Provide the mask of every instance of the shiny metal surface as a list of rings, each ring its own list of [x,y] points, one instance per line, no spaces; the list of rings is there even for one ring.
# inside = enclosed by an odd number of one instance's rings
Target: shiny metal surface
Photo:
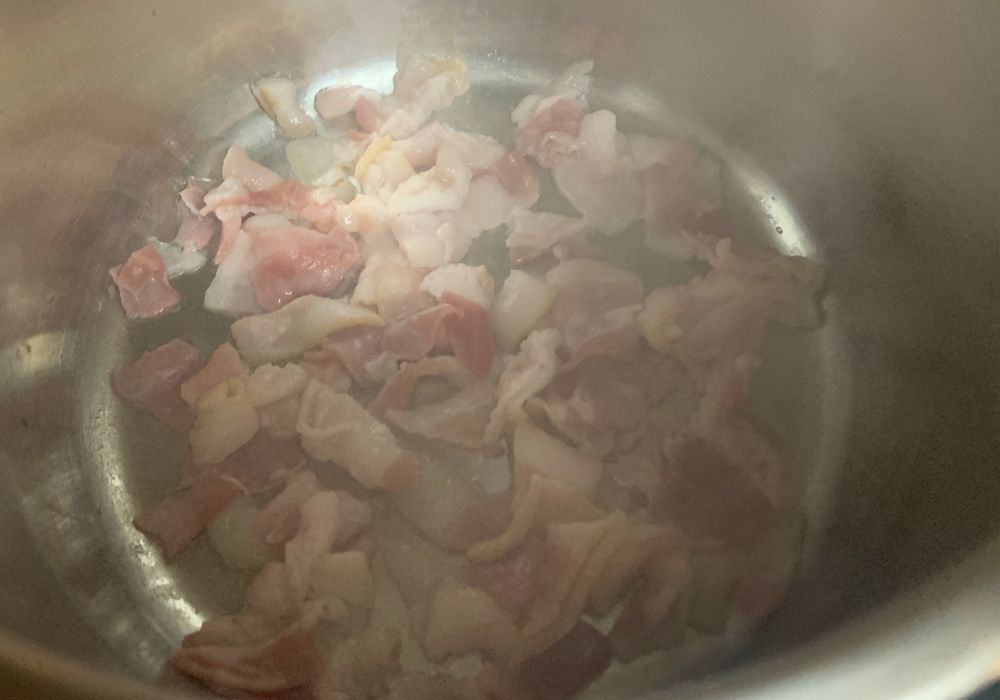
[[[229,141],[240,141],[265,157],[276,147],[270,123],[259,115],[245,85],[258,75],[285,73],[316,89],[343,71],[376,85],[390,76],[397,51],[457,52],[470,62],[474,103],[486,105],[498,136],[506,129],[506,110],[523,91],[579,57],[596,60],[594,103],[615,108],[625,126],[688,135],[726,160],[730,198],[749,234],[819,258],[828,266],[827,323],[818,334],[775,336],[760,381],[762,419],[801,468],[808,523],[804,560],[789,603],[742,650],[673,684],[663,697],[956,697],[1000,674],[1000,473],[996,466],[1000,308],[997,237],[1000,179],[1000,8],[990,3],[756,2],[555,2],[335,1],[74,3],[56,0],[32,4],[5,2],[0,31],[0,273],[0,562],[0,689],[35,694],[153,698],[153,689],[133,685],[152,679],[179,638],[208,614],[238,606],[244,582],[225,570],[206,546],[196,547],[169,569],[128,524],[135,509],[172,489],[179,450],[148,422],[117,407],[106,381],[108,369],[181,331],[207,347],[225,330],[194,305],[158,324],[126,326],[108,289],[106,271],[147,235],[174,227],[173,192],[180,176],[213,174]],[[633,675],[604,690],[607,697],[625,697],[656,687]],[[483,121],[485,112],[458,105],[453,119]],[[671,273],[647,262],[642,271],[652,277]]]

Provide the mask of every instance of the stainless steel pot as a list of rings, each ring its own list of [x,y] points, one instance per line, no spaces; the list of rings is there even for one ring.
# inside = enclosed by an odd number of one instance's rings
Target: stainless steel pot
[[[611,105],[635,126],[685,133],[726,159],[734,205],[752,233],[824,260],[829,272],[825,329],[809,337],[781,336],[769,351],[760,413],[804,470],[803,489],[809,516],[804,560],[788,602],[740,653],[671,685],[660,697],[946,698],[970,692],[1000,673],[1000,471],[996,460],[1000,353],[1000,196],[1000,6],[995,3],[874,3],[861,0],[727,2],[350,0],[54,2],[4,2],[0,23],[0,451],[3,485],[0,491],[0,695],[156,697],[148,682],[179,638],[205,614],[237,604],[239,586],[203,547],[169,570],[128,524],[135,505],[170,490],[175,449],[117,407],[107,389],[107,369],[191,323],[208,339],[210,325],[197,310],[155,326],[126,327],[107,289],[106,270],[146,236],[174,226],[172,193],[178,176],[211,173],[225,144],[236,139],[266,153],[272,134],[245,87],[259,74],[286,73],[315,88],[337,71],[384,81],[398,50],[461,54],[471,66],[475,97],[501,115],[517,95],[579,57],[598,63],[596,102]],[[644,689],[639,680],[615,691],[622,696]]]

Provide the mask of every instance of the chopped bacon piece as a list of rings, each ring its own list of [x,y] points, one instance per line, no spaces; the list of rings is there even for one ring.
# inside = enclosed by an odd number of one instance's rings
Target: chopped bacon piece
[[[192,178],[188,184],[179,194],[180,203],[182,204],[193,214],[199,215],[201,210],[205,205],[205,201],[206,190],[201,185],[197,184],[198,180]]]
[[[411,397],[420,379],[427,377],[443,377],[456,386],[464,386],[472,381],[472,376],[455,358],[447,356],[440,356],[431,358],[425,358],[416,362],[403,364],[398,372],[388,379],[380,392],[367,408],[376,416],[382,416],[387,409],[404,410],[410,405]]]
[[[668,456],[669,466],[664,478],[656,508],[668,521],[675,522],[690,538],[701,539],[707,538],[734,544],[761,531],[774,517],[775,509],[766,496],[740,467],[706,440],[698,438],[683,438],[672,445]]]
[[[357,382],[368,385],[381,383],[395,372],[399,361],[417,361],[426,357],[437,347],[451,344],[458,359],[468,368],[480,376],[487,374],[492,366],[492,324],[488,313],[480,306],[446,291],[443,296],[446,302],[407,316],[384,328],[349,329],[335,334],[325,343],[322,350],[307,354],[306,360],[322,360],[325,356],[317,353],[333,353]]]
[[[463,551],[477,543],[497,537],[506,529],[511,519],[511,506],[509,493],[500,492],[476,498],[469,502],[442,531],[441,539],[451,548]]]
[[[505,430],[525,417],[524,405],[527,400],[547,386],[556,374],[558,365],[557,348],[561,341],[560,333],[552,329],[544,329],[531,332],[523,342],[517,355],[508,360],[499,380],[497,390],[497,402],[485,431],[484,440],[488,445],[496,442]]]
[[[145,319],[158,317],[174,309],[180,301],[180,294],[170,285],[164,260],[153,244],[149,244],[131,254],[125,263],[111,269],[110,274],[119,291],[121,302],[128,317],[132,319]]]
[[[252,439],[228,457],[219,466],[220,472],[237,480],[243,488],[251,492],[265,491],[273,488],[281,477],[301,469],[306,463],[305,455],[297,439],[277,439],[265,431],[259,431]]]
[[[390,430],[373,416],[351,396],[311,380],[305,392],[296,430],[302,437],[303,449],[316,460],[336,462],[348,471],[359,483],[370,489],[398,490],[405,487],[414,476],[416,468],[413,458],[401,450]]]
[[[519,154],[511,151],[495,161],[490,168],[506,191],[513,196],[534,202],[538,200],[539,194],[539,180],[532,166]]]
[[[274,311],[293,299],[306,294],[324,294],[334,289],[355,267],[359,258],[358,246],[350,236],[339,229],[324,234],[305,228],[291,226],[283,228],[257,231],[251,245],[255,262],[251,277],[256,299],[266,310]]]
[[[638,343],[638,334],[634,319],[644,298],[642,281],[634,274],[597,260],[572,259],[563,261],[546,272],[546,282],[556,290],[556,296],[550,314],[552,324],[562,332],[564,346],[570,356],[569,368],[594,355],[628,356]]]
[[[398,359],[415,361],[427,356],[434,348],[446,340],[448,329],[448,319],[463,316],[463,310],[458,306],[448,303],[443,303],[407,317],[387,327],[382,334],[380,349]]]
[[[367,407],[371,412],[410,433],[457,444],[473,449],[483,448],[484,430],[494,403],[494,388],[491,382],[478,380],[454,357],[443,355],[403,365],[400,371],[387,380],[381,392]],[[411,407],[411,398],[419,380],[426,377],[440,377],[446,380],[452,394],[433,402]]]
[[[322,366],[331,362],[331,357],[342,365],[356,382],[365,386],[378,385],[396,370],[396,360],[387,353],[382,352],[381,342],[384,331],[382,327],[360,326],[336,332],[317,350],[307,352],[302,356],[306,363]]]
[[[656,385],[668,381],[657,376],[659,367],[649,362],[642,362],[638,356],[623,361],[606,356],[593,356],[562,375],[534,402],[542,408],[549,420],[560,433],[586,452],[603,456],[612,451],[618,439],[637,428],[650,405],[662,398],[662,391],[652,392]]]
[[[448,656],[481,650],[492,659],[502,664],[509,664],[514,658],[520,634],[511,615],[504,610],[482,589],[462,584],[450,578],[444,578],[430,602],[424,647],[428,658],[434,661],[441,661]]]
[[[282,479],[302,469],[306,463],[306,457],[297,439],[279,439],[264,431],[259,431],[246,443],[218,464],[195,464],[189,451],[181,468],[181,486],[187,486],[202,478],[212,475],[222,476],[236,483],[246,492],[259,493],[273,490],[280,484]]]
[[[236,178],[251,192],[255,192],[265,190],[282,183],[282,177],[272,170],[253,160],[242,146],[232,145],[229,149],[223,161],[222,168],[222,178]]]
[[[461,311],[461,315],[447,317],[444,322],[448,338],[457,359],[476,375],[482,377],[488,375],[493,366],[493,340],[492,321],[490,315],[482,306],[450,292],[444,292],[441,300]]]
[[[291,631],[262,646],[206,646],[192,645],[182,646],[170,661],[171,667],[183,674],[199,680],[217,691],[258,694],[277,693],[294,690],[313,681],[319,676],[322,666],[322,659],[311,634],[299,631]]]
[[[711,162],[703,159],[692,146],[678,142],[670,142],[669,148],[664,149],[662,161],[651,166],[642,174],[645,200],[646,246],[675,259],[689,259],[694,252],[689,235],[710,221],[705,217],[714,212],[718,205],[718,168]]]
[[[186,251],[196,251],[204,249],[209,243],[214,232],[213,222],[207,217],[201,215],[200,210],[204,205],[204,189],[194,185],[190,185],[181,192],[178,204],[178,210],[181,222],[173,242]]]
[[[111,382],[115,393],[124,400],[137,403],[176,431],[182,432],[190,428],[194,417],[190,408],[181,400],[179,389],[182,382],[197,371],[203,363],[203,358],[197,349],[180,339],[176,339],[143,354],[133,362],[112,371]]]
[[[246,371],[241,358],[235,348],[230,343],[224,343],[215,350],[206,364],[195,374],[181,384],[180,389],[180,397],[192,407],[197,407],[198,401],[204,393],[230,378],[238,378],[244,376]]]
[[[547,167],[559,156],[571,152],[580,130],[580,124],[585,112],[584,106],[574,99],[569,97],[543,99],[532,116],[521,119],[515,132],[515,144],[519,152],[532,156],[540,164]],[[515,109],[515,121],[520,116]]]
[[[349,113],[355,109],[357,102],[363,95],[365,89],[356,85],[348,85],[344,86],[330,86],[319,91],[314,100],[314,106],[318,114],[325,120],[331,120]]]
[[[316,126],[312,119],[304,112],[298,102],[295,85],[290,79],[281,77],[264,78],[252,86],[251,91],[264,112],[278,124],[285,136],[292,138],[300,138],[309,135],[315,131]]]
[[[184,550],[239,493],[239,489],[231,480],[210,476],[194,482],[191,486],[176,493],[157,503],[147,507],[135,518],[134,523],[137,529],[161,543],[166,558],[171,559]]]
[[[259,522],[266,544],[283,544],[291,539],[298,529],[300,518],[300,507],[320,490],[317,478],[313,471],[301,471],[288,479],[283,490],[277,495],[260,511]]]

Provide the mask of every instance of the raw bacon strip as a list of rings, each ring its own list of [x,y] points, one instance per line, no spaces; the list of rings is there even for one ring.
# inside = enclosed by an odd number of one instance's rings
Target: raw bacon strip
[[[189,428],[194,418],[193,411],[181,400],[179,389],[182,382],[197,371],[204,362],[199,350],[182,340],[176,339],[143,354],[133,362],[118,368],[112,372],[111,381],[115,393],[122,399],[138,404],[176,431],[183,432]]]
[[[254,262],[252,252],[252,233],[240,229],[235,236],[228,254],[218,267],[214,278],[204,295],[204,307],[210,311],[233,316],[241,316],[262,313],[264,309],[257,302],[250,276]]]
[[[189,180],[188,184],[179,194],[180,203],[193,214],[198,215],[205,204],[204,202],[206,191],[201,185],[197,184],[199,180],[193,178]],[[206,183],[208,181],[200,181]]]
[[[154,245],[150,243],[132,254],[124,264],[112,268],[109,272],[118,289],[122,305],[129,319],[146,319],[158,317],[174,309],[180,301],[180,294],[170,285],[164,260]]]
[[[196,481],[190,486],[145,509],[135,518],[134,523],[137,529],[156,540],[162,547],[168,561],[184,550],[239,493],[239,489],[232,481],[211,476]]]
[[[446,356],[423,359],[412,363],[404,363],[398,372],[388,379],[380,392],[367,408],[376,416],[382,416],[387,409],[404,410],[409,407],[412,393],[420,379],[427,377],[443,377],[454,386],[464,387],[473,381],[473,375],[460,364],[455,358]]]

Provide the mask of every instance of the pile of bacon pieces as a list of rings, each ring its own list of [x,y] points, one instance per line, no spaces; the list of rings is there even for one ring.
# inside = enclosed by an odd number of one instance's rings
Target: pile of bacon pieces
[[[286,180],[234,145],[224,159],[221,183],[207,190],[194,182],[180,193],[180,229],[172,242],[152,241],[111,272],[129,318],[153,318],[174,309],[181,298],[169,280],[202,268],[214,239],[216,273],[204,296],[207,309],[233,317],[231,339],[208,356],[180,338],[149,351],[111,376],[116,395],[147,410],[188,441],[177,492],[142,509],[134,523],[173,559],[204,532],[228,565],[256,572],[241,612],[210,619],[185,639],[169,666],[225,695],[275,698],[561,698],[577,694],[611,665],[678,643],[689,629],[718,633],[734,620],[757,621],[782,599],[795,561],[794,505],[782,459],[743,414],[767,323],[815,328],[821,269],[805,259],[733,241],[722,232],[717,165],[684,142],[618,132],[613,112],[587,109],[590,62],[578,63],[513,109],[513,151],[487,136],[458,131],[430,118],[469,89],[463,63],[416,58],[397,74],[391,96],[354,86],[330,86],[315,97],[325,137],[299,105],[293,83],[276,77],[254,86],[259,103],[285,133],[294,180]],[[606,263],[592,241],[642,226],[651,255],[704,262],[703,273],[684,284],[648,289],[637,275]],[[512,269],[503,281],[463,261],[477,235],[503,226]],[[547,169],[579,217],[536,211],[540,169]],[[497,486],[470,465],[478,460],[503,465]]]

